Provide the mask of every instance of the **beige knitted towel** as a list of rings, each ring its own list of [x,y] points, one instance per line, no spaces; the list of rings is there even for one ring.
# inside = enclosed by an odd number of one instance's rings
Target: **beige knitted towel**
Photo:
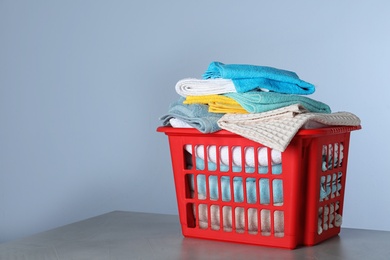
[[[299,129],[303,127],[306,123],[315,122],[325,125],[352,126],[360,125],[361,121],[357,116],[349,112],[339,112],[327,114],[323,113],[313,113],[309,112],[302,106],[298,104],[293,105],[270,111],[261,113],[245,114],[226,114],[218,120],[218,124],[221,128],[237,134],[249,139],[260,143],[269,147],[283,152],[286,148]]]

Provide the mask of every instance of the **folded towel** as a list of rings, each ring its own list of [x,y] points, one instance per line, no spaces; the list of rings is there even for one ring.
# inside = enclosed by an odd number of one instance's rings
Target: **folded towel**
[[[172,127],[179,128],[193,128],[192,126],[185,122],[177,118],[171,118],[169,119],[169,123]]]
[[[217,123],[217,121],[221,118],[222,114],[210,113],[208,111],[208,106],[200,104],[194,104],[186,105],[188,104],[183,104],[184,98],[180,97],[179,99],[171,104],[169,108],[168,113],[159,118],[164,126],[170,125],[170,119],[175,118],[179,119],[197,129],[203,133],[210,133],[215,132],[221,130]]]
[[[344,147],[342,143],[338,144],[338,143],[333,144],[323,145],[322,154],[322,171],[332,170],[335,166],[336,167],[342,163],[344,154]],[[340,145],[340,150],[339,148]]]
[[[253,204],[257,202],[258,193],[260,196],[260,204],[269,205],[272,199],[273,204],[279,203],[283,203],[283,181],[280,179],[275,179],[271,181],[267,178],[261,178],[258,184],[256,183],[256,179],[251,177],[243,179],[243,177],[236,177],[222,176],[218,179],[218,175],[211,175],[208,179],[208,188],[206,185],[206,176],[203,174],[197,174],[197,187],[198,199],[205,198],[207,194],[211,200],[219,200],[218,185],[218,180],[221,185],[221,191],[222,201],[228,202],[232,200],[237,203],[243,203],[246,197],[247,203]],[[191,190],[195,191],[194,184],[193,175],[191,175]],[[246,186],[246,190],[244,190],[243,182],[245,181]],[[231,180],[233,183],[233,191],[231,191]],[[272,185],[272,194],[270,194],[270,185]]]
[[[225,79],[232,79],[236,92],[243,93],[255,89],[263,89],[279,93],[294,94],[312,94],[315,90],[315,86],[300,79],[296,73],[271,67],[240,64],[224,64],[220,62],[211,62],[207,70],[203,75],[204,79],[220,78]]]
[[[284,237],[284,212],[280,210],[275,210],[273,215],[270,210],[261,210],[259,214],[257,209],[253,208],[246,209],[242,207],[237,207],[233,208],[230,206],[222,206],[222,212],[219,205],[211,205],[209,209],[207,204],[199,204],[197,208],[194,205],[194,215],[197,216],[196,211],[198,212],[199,220],[199,226],[201,229],[205,229],[209,228],[209,220],[211,230],[220,230],[222,225],[222,229],[227,232],[231,232],[234,231],[239,233],[248,232],[252,234],[256,234],[260,232],[263,236],[270,236],[272,231],[276,237]],[[247,219],[248,226],[245,225]],[[257,218],[260,214],[260,220]]]
[[[320,207],[319,209],[318,226],[318,234],[322,234],[324,230],[325,231],[332,228],[336,227],[340,227],[342,223],[342,215],[338,213],[339,207],[339,202],[334,203],[336,204],[325,205],[324,207]]]
[[[232,159],[232,165],[242,167],[242,156],[244,155],[245,166],[255,167],[255,158],[256,158],[259,166],[268,166],[268,155],[266,146],[261,148],[256,151],[257,156],[255,157],[255,152],[253,147],[247,147],[235,146],[230,148],[227,146],[219,146],[218,155],[220,159],[220,163],[226,165],[230,165],[229,152],[231,153]],[[205,156],[204,151],[204,145],[196,145],[194,148],[195,156],[208,161],[213,163],[217,163],[217,150],[215,145],[211,145],[207,146],[207,156]],[[271,150],[271,165],[281,164],[282,158],[281,152],[275,150]],[[184,146],[186,150],[192,155],[192,145],[188,144]],[[242,154],[242,147],[244,151]]]
[[[231,98],[223,95],[205,95],[201,96],[187,96],[184,102],[182,103],[187,104],[201,104],[208,105],[209,107],[209,112],[216,113],[248,113],[238,102]]]
[[[228,232],[232,232],[233,230],[239,233],[248,232],[252,234],[256,234],[260,231],[262,235],[267,236],[271,235],[272,229],[271,223],[273,223],[273,229],[275,236],[284,237],[284,212],[281,210],[275,210],[272,216],[271,211],[266,209],[260,210],[260,221],[258,218],[259,214],[257,209],[253,208],[246,210],[242,207],[235,207],[233,211],[231,206],[223,206],[221,211],[220,205],[211,205],[209,208],[207,204],[199,204],[198,207],[193,206],[194,216],[198,216],[199,220],[198,223],[200,228],[203,229],[211,228],[213,230],[220,230],[222,221],[222,230]],[[337,202],[336,206],[330,205],[330,210],[328,206],[325,206],[325,213],[323,207],[319,208],[318,227],[318,234],[321,234],[330,228],[336,227],[340,227],[342,223],[342,216],[336,212],[339,208],[339,204]],[[235,220],[233,223],[233,212]],[[247,218],[247,227],[245,224]]]
[[[218,125],[222,128],[269,147],[283,152],[297,132],[305,123],[311,120],[319,122],[325,125],[345,125],[356,126],[360,125],[360,119],[354,114],[347,112],[339,112],[330,114],[318,113],[310,113],[305,108],[298,104],[262,113],[248,114],[226,114],[218,121]]]
[[[187,78],[185,79],[179,80],[175,86],[175,89],[178,94],[184,97],[189,95],[194,96],[204,95],[219,94],[225,93],[236,92],[236,90],[232,80],[228,79],[204,79]]]
[[[265,112],[298,103],[305,107],[308,111],[318,113],[330,113],[331,111],[330,107],[326,104],[304,96],[289,94],[282,94],[273,92],[253,91],[242,93],[229,93],[221,95],[188,96],[186,98],[184,102],[186,104],[204,104],[209,106],[209,112],[218,113],[256,113]]]
[[[322,201],[325,199],[333,198],[340,195],[339,191],[342,189],[341,183],[342,173],[343,172],[338,172],[338,174],[334,173],[332,174],[334,175],[323,176],[321,177],[320,194],[320,201]]]
[[[340,179],[342,175],[341,171],[338,175],[333,174],[333,180],[331,180],[330,174],[327,179],[323,176],[321,179],[320,190],[320,201],[338,196],[341,189]],[[262,178],[259,185],[260,191],[260,200],[261,204],[269,204],[270,199],[269,188],[269,182],[267,178]],[[257,199],[255,180],[254,178],[246,178],[246,187],[247,189],[246,194],[248,203],[256,203],[256,197]],[[242,182],[242,177],[233,177],[234,189],[234,202],[244,202],[244,197]],[[223,201],[231,201],[230,184],[230,177],[226,176],[221,176],[221,192]],[[208,193],[211,200],[218,200],[218,179],[216,175],[210,175],[209,182]],[[274,203],[282,203],[283,199],[282,180],[274,180],[273,187],[274,191]],[[205,197],[207,193],[206,188],[206,178],[204,174],[197,174],[197,187],[198,197]],[[277,164],[271,166],[271,174],[282,174],[282,164]],[[204,160],[196,157],[196,170],[205,170],[205,165]],[[269,166],[259,166],[257,172],[261,175],[269,172]],[[208,171],[216,171],[217,167],[215,163],[208,162]],[[220,166],[220,172],[227,172],[229,166],[222,164]],[[254,168],[246,166],[244,171],[247,173],[255,173]],[[233,166],[232,169],[233,172],[241,172],[241,167]],[[194,191],[194,182],[192,174],[190,186],[191,191]]]
[[[310,112],[319,113],[330,113],[331,111],[330,107],[326,104],[316,100],[303,96],[292,94],[283,94],[271,92],[254,91],[250,91],[245,93],[228,93],[224,95],[233,99],[239,103],[247,112],[252,113],[259,113],[269,111],[295,104],[300,104]]]

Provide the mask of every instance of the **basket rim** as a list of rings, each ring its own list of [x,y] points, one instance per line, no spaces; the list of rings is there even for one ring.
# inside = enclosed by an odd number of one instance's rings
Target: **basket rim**
[[[309,129],[300,129],[295,135],[302,136],[328,135],[333,134],[340,134],[347,133],[353,131],[362,129],[361,125],[356,126],[329,126],[321,128]],[[158,132],[162,132],[166,134],[195,135],[216,135],[230,137],[235,137],[240,136],[227,130],[223,129],[213,133],[201,133],[198,129],[194,128],[177,128],[169,126],[160,126],[155,130]]]

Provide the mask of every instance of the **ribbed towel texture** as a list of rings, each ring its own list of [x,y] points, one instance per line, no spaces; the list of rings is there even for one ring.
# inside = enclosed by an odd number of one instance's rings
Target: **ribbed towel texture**
[[[347,112],[340,112],[328,114],[320,113],[314,113],[308,112],[305,108],[298,104],[262,113],[246,114],[226,114],[218,121],[218,125],[222,128],[252,140],[260,143],[277,150],[283,152],[297,132],[307,121],[315,121],[325,125],[344,125],[355,126],[360,125],[360,119],[354,114]]]
[[[212,79],[219,78],[232,80],[237,92],[241,93],[256,89],[263,89],[275,92],[289,94],[300,94],[305,95],[314,93],[316,87],[310,83],[301,80],[295,72],[265,66],[261,66],[241,64],[224,64],[220,62],[211,62],[207,70],[203,75],[203,79]]]

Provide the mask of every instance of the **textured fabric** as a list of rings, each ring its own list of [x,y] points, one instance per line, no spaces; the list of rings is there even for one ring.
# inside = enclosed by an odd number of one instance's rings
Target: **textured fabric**
[[[300,79],[297,74],[291,71],[283,70],[271,67],[241,64],[224,64],[220,62],[211,62],[207,70],[203,75],[203,79],[211,79],[215,78],[232,79],[234,85],[237,92],[241,93],[256,89],[266,89],[266,90],[280,93],[293,94],[300,94],[305,95],[314,93],[315,89],[315,86]]]
[[[252,114],[226,114],[218,121],[218,125],[222,128],[262,144],[269,147],[283,152],[297,132],[304,124],[310,120],[319,122],[325,125],[349,125],[353,126],[360,125],[360,119],[354,114],[347,112],[339,112],[330,114],[316,113],[311,113],[299,105],[298,104],[267,112]]]
[[[163,125],[166,126],[170,125],[170,119],[175,118],[180,120],[197,129],[203,133],[210,133],[215,132],[221,130],[217,123],[223,114],[209,113],[208,110],[208,106],[200,104],[195,104],[189,105],[183,104],[184,98],[180,97],[179,99],[171,104],[169,108],[168,113],[160,117]]]
[[[209,95],[216,94],[221,94],[225,93],[236,92],[236,90],[232,80],[228,79],[203,79],[188,78],[180,80],[176,83],[175,88],[176,92],[180,95],[184,97],[189,96]]]
[[[209,107],[209,112],[216,113],[248,113],[238,102],[231,98],[223,95],[206,95],[202,96],[187,96],[184,102],[182,103],[187,104],[201,104],[208,105]]]
[[[223,95],[233,99],[239,103],[247,112],[252,113],[259,113],[277,109],[291,105],[296,104],[300,104],[306,109],[311,112],[318,113],[330,113],[331,111],[330,107],[326,104],[308,97],[299,95],[291,94],[284,94],[272,92],[254,91],[250,91],[245,93],[228,93]]]

